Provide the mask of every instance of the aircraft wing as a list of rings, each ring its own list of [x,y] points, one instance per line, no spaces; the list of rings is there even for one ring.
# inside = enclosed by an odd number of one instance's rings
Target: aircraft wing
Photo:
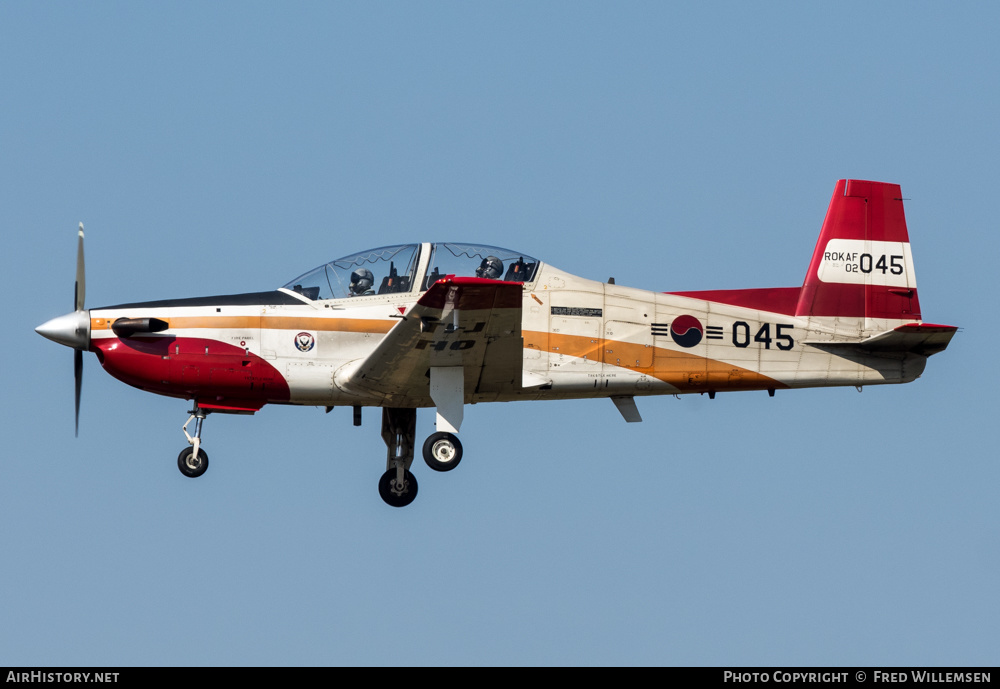
[[[429,396],[429,368],[434,367],[463,367],[465,397],[471,400],[471,395],[489,395],[521,388],[523,348],[521,330],[522,284],[475,278],[451,277],[436,281],[404,315],[401,321],[385,337],[370,355],[353,366],[344,382],[351,388],[384,395],[388,398],[425,398]]]

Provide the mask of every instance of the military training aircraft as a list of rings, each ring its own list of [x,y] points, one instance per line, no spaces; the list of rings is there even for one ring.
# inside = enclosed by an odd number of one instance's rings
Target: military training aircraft
[[[468,243],[421,243],[370,249],[326,263],[274,291],[135,303],[86,310],[82,223],[79,230],[75,310],[37,327],[38,334],[75,350],[76,412],[78,429],[83,351],[92,351],[110,375],[141,390],[194,401],[183,431],[188,441],[177,462],[184,476],[201,477],[209,463],[201,442],[202,423],[209,413],[254,414],[266,404],[354,407],[354,425],[360,425],[362,406],[382,407],[382,437],[388,449],[386,469],[379,482],[380,495],[389,506],[408,506],[418,491],[412,471],[417,407],[435,407],[437,430],[423,442],[423,458],[431,469],[448,472],[459,464],[464,452],[458,436],[466,403],[608,397],[627,422],[641,421],[635,396],[765,390],[913,382],[922,373],[928,356],[946,349],[957,327],[923,323],[899,185],[842,179],[836,187],[802,287],[658,293],[580,278],[518,251]]]

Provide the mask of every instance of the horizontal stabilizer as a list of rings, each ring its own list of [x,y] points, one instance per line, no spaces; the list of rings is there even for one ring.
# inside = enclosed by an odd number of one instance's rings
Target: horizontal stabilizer
[[[875,335],[859,341],[805,341],[806,344],[831,351],[858,350],[873,353],[912,353],[929,356],[945,349],[957,330],[957,327],[944,325],[911,323]]]

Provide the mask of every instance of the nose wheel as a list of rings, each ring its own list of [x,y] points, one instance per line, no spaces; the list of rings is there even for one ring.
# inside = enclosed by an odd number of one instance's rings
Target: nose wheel
[[[193,448],[184,448],[178,457],[178,467],[182,474],[188,477],[196,478],[204,474],[208,467],[209,460],[206,452],[199,448],[196,453]]]

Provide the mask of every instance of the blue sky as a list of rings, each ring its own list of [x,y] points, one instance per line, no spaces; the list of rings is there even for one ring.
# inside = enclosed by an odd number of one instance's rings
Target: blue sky
[[[0,256],[8,326],[0,407],[7,444],[0,467],[0,665],[404,664],[995,665],[1000,644],[1000,511],[997,501],[995,322],[990,281],[995,280],[998,89],[997,8],[987,3],[280,3],[7,3],[0,5],[0,190],[5,249]],[[466,408],[461,469],[436,476],[419,464],[420,497],[404,511],[385,507],[375,489],[385,458],[377,411],[354,429],[349,410],[266,408],[254,417],[211,416],[203,433],[212,469],[194,482],[175,468],[188,404],[139,392],[115,381],[87,354],[79,439],[73,438],[72,353],[35,335],[33,327],[71,309],[77,222],[87,225],[87,305],[271,289],[325,261],[373,246],[415,241],[473,241],[511,247],[583,276],[662,291],[800,285],[835,181],[844,176],[902,184],[925,321],[963,326],[950,347],[911,385],[847,389],[639,399],[644,424],[625,424],[609,401],[480,405]],[[431,433],[432,413],[418,414],[418,438]]]

